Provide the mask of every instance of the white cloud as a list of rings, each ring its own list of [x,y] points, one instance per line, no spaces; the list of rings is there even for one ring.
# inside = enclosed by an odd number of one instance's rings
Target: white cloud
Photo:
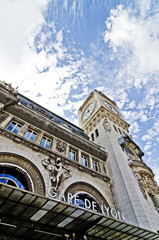
[[[109,41],[110,45],[116,52],[119,47],[129,54],[132,54],[132,58],[130,63],[127,65],[135,64],[136,72],[138,71],[146,73],[153,73],[159,70],[159,63],[158,59],[159,51],[159,38],[158,40],[159,30],[158,26],[159,24],[159,13],[155,12],[155,14],[151,14],[148,16],[146,16],[146,10],[150,9],[146,6],[145,10],[142,10],[142,14],[137,15],[136,9],[134,10],[131,8],[124,8],[120,4],[116,9],[112,10],[110,17],[106,22],[107,28],[105,35],[105,42]],[[140,86],[141,79],[136,78],[135,81],[136,86]],[[147,2],[149,6],[150,2],[149,0],[145,1],[145,0],[140,2]],[[141,8],[143,9],[142,4]],[[149,81],[149,79],[146,80]]]
[[[138,133],[140,130],[139,126],[137,122],[135,122],[131,124],[130,128],[130,132],[134,134]]]

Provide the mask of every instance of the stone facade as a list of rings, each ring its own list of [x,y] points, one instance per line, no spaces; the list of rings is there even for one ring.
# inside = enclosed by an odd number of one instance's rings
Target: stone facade
[[[86,100],[79,110],[79,115],[80,125],[84,130],[63,119],[20,94],[12,86],[1,81],[0,84],[0,181],[25,190],[54,199],[85,207],[93,211],[134,224],[155,231],[159,229],[158,223],[159,221],[158,209],[159,199],[159,189],[151,169],[143,162],[140,148],[133,142],[128,130],[129,124],[125,121],[115,103],[101,93],[95,90]]]

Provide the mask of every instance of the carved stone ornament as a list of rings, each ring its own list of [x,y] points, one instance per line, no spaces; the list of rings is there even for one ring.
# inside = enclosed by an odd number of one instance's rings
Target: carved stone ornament
[[[0,114],[0,123],[4,121],[9,115],[7,113],[3,112],[1,113]]]
[[[139,185],[141,191],[145,199],[147,199],[147,195],[145,189],[143,188],[143,184],[142,183],[140,174],[137,172],[135,172],[133,173]]]
[[[49,174],[51,182],[52,187],[54,187],[54,190],[58,190],[57,189],[60,185],[63,180],[72,176],[72,173],[70,169],[69,169],[62,163],[61,158],[57,157],[55,161],[52,159],[46,159],[42,160],[42,164],[49,172]]]
[[[106,118],[104,118],[103,125],[105,130],[109,132],[111,131],[111,126],[109,122]]]
[[[2,86],[10,92],[14,94],[15,95],[19,94],[18,93],[18,87],[15,89],[14,89],[11,84],[12,83],[8,84],[5,82],[1,80],[0,81],[0,85]]]
[[[134,175],[135,176],[137,180],[141,190],[144,195],[144,198],[146,193],[144,193],[146,189],[146,191],[153,194],[154,195],[159,193],[159,186],[158,186],[156,181],[154,179],[149,173],[145,172],[141,172],[139,173],[135,172]]]
[[[157,183],[151,175],[147,173],[142,173],[140,174],[141,176],[141,182],[144,187],[146,190],[154,195],[157,193],[159,193],[159,185],[158,187]]]
[[[56,149],[60,152],[64,152],[66,149],[66,143],[62,142],[61,140],[57,140],[56,147]]]

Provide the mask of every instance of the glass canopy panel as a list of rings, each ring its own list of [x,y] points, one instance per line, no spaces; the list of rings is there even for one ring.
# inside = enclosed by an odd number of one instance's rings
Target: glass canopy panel
[[[51,220],[53,221],[50,221],[49,225],[54,226],[55,226],[61,222],[65,219],[66,219],[66,216],[63,216],[62,214],[58,214],[55,216],[56,217]]]
[[[33,201],[32,206],[35,207],[39,208],[42,207],[47,201],[47,200],[41,197],[38,197]]]
[[[113,223],[115,223],[113,222],[115,221],[110,219],[106,221],[101,225],[104,226],[108,226]]]
[[[103,236],[107,239],[107,237],[108,237],[116,233],[116,231],[112,230],[110,230],[110,231],[104,234]]]
[[[100,227],[100,231],[98,227],[98,231],[99,230],[95,235],[97,237],[102,236],[105,232],[104,233],[104,228],[102,227]]]
[[[66,205],[59,203],[59,204],[55,206],[52,210],[52,212],[60,213],[61,212],[67,207]]]
[[[58,204],[57,202],[54,202],[50,200],[48,200],[42,208],[42,209],[46,210],[50,210]]]
[[[72,230],[73,228],[74,231],[78,231],[78,230],[82,231],[82,228],[81,221],[77,219],[75,220],[74,218],[74,221],[73,221],[66,226],[66,228]]]
[[[36,212],[30,219],[31,221],[35,221],[36,222],[40,220],[47,212],[46,210],[40,210]]]
[[[10,213],[15,206],[16,206],[16,202],[10,201],[11,200],[6,200],[4,204],[0,207],[0,212]]]
[[[22,213],[21,218],[26,219],[28,219],[29,218],[37,212],[37,208],[31,207],[29,207]]]
[[[70,215],[70,217],[75,218],[76,218],[83,214],[84,212],[84,210],[81,210],[79,209],[77,210]]]
[[[119,236],[123,233],[119,232],[115,232],[115,233],[108,237],[107,238],[108,240],[112,240],[117,239],[115,238]],[[131,235],[131,237],[132,237],[132,236]]]
[[[152,236],[154,237],[149,237],[149,240],[152,240],[159,239],[159,235],[158,237],[156,236]]]
[[[15,201],[19,201],[24,195],[24,193],[20,191],[16,190],[13,190],[13,191],[9,197],[9,199]]]
[[[25,210],[27,207],[26,205],[19,203],[15,206],[16,207],[12,209],[12,215],[17,217],[21,215]]]
[[[39,221],[40,223],[52,225],[50,224],[52,220],[52,219],[56,217],[57,215],[57,214],[52,212],[48,212],[47,214],[42,217]]]
[[[68,225],[71,221],[72,223],[73,219],[69,217],[68,217],[56,226],[59,226],[57,227],[63,228],[61,227],[66,227],[66,225]]]
[[[1,185],[0,188],[0,194],[1,192],[0,196],[3,198],[7,198],[13,190],[12,188],[8,187],[5,185],[6,186]]]
[[[126,239],[128,235],[125,233],[123,233],[117,237],[114,238],[114,240],[126,240]]]
[[[88,222],[88,220],[93,214],[90,212],[85,211],[79,218],[79,219],[83,220],[87,220]]]
[[[140,230],[139,228],[139,230],[133,233],[133,235],[137,236],[142,233],[144,232],[144,230]]]
[[[67,216],[71,214],[76,211],[76,209],[72,207],[68,207],[65,209],[64,210],[62,213],[63,215]]]
[[[121,225],[121,223],[119,222],[115,222],[110,225],[108,226],[111,228],[116,228],[116,227]]]
[[[139,228],[134,227],[133,228],[129,230],[129,234],[133,234],[140,229],[137,229]]]
[[[32,203],[36,198],[37,196],[27,193],[28,194],[23,195],[25,196],[20,200],[20,202],[28,205]]]

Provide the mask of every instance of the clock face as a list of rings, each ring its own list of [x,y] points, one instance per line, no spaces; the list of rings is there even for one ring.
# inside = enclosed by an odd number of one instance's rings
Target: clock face
[[[91,102],[93,103],[90,103],[84,112],[82,116],[82,119],[85,120],[91,115],[93,111],[95,106],[95,102]]]
[[[119,114],[119,112],[111,105],[106,101],[104,101],[104,104],[112,111],[116,114]]]

